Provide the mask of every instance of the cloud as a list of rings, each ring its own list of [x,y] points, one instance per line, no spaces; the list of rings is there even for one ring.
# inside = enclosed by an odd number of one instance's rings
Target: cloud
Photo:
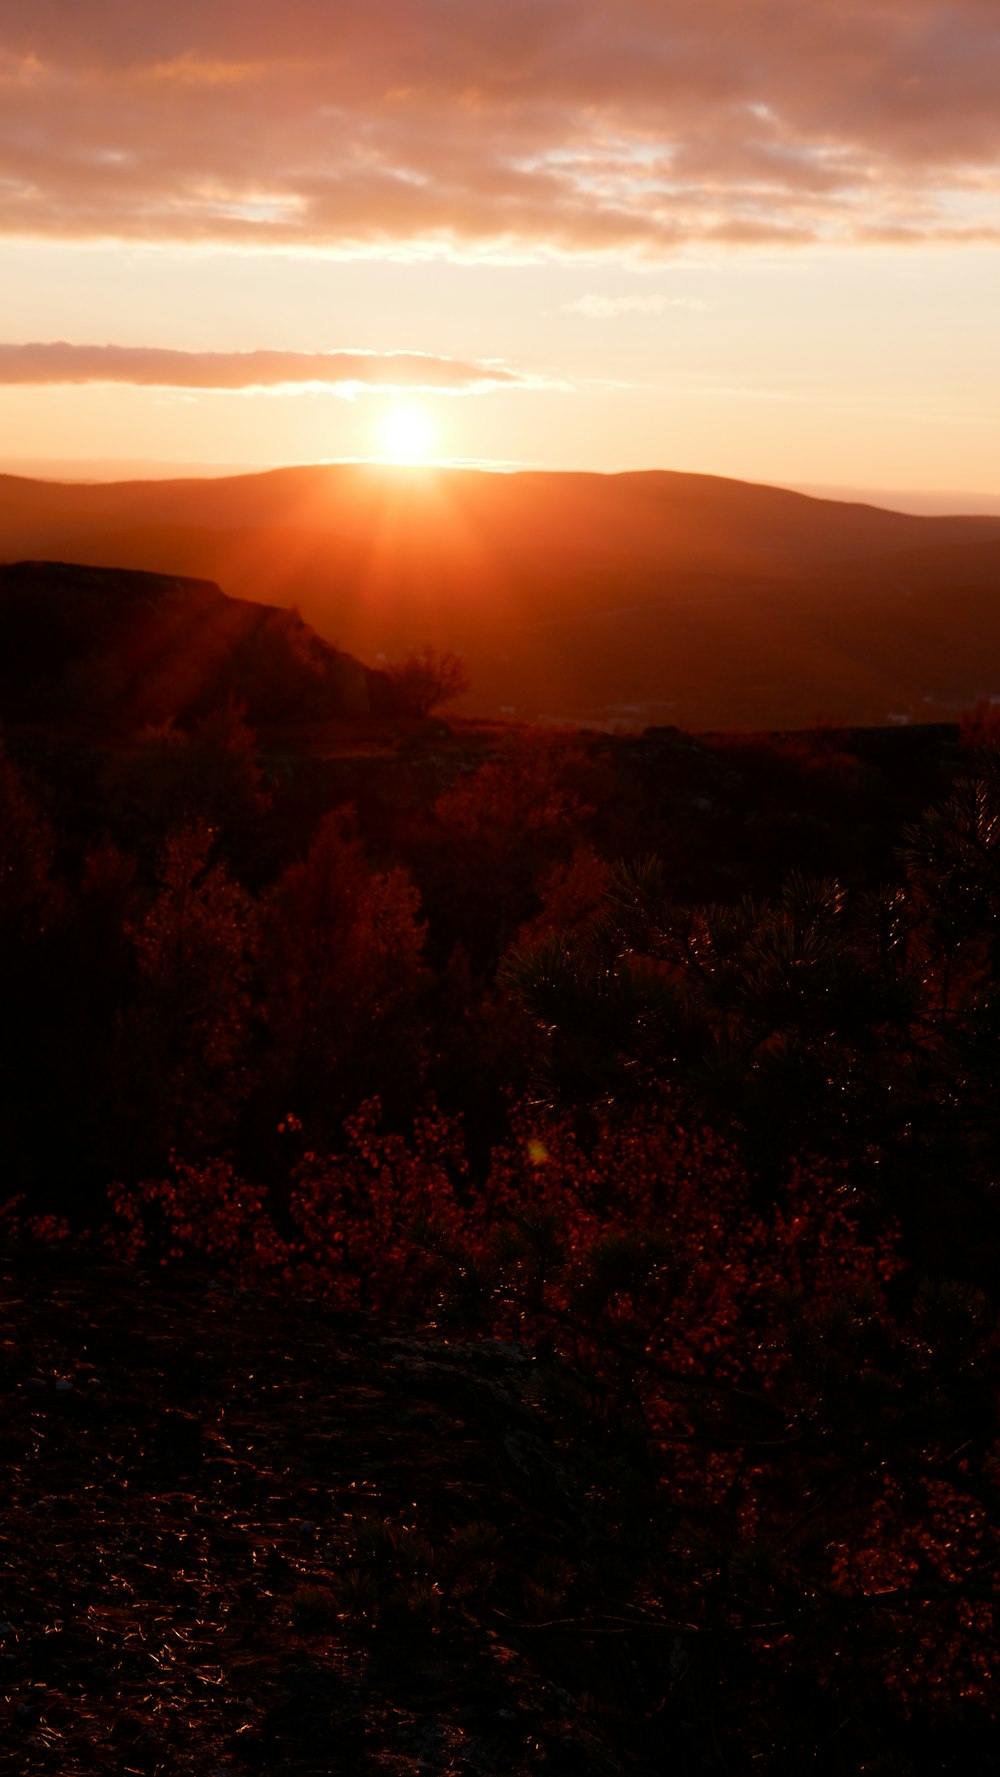
[[[581,314],[593,319],[609,319],[630,313],[663,314],[671,308],[703,313],[710,312],[713,305],[697,297],[672,297],[661,294],[636,294],[613,297],[597,294],[586,294],[562,305],[560,312]]]
[[[994,211],[1000,192],[1000,11],[996,0],[601,0],[371,0],[363,7],[312,0],[173,0],[168,8],[118,0],[4,0],[0,22],[0,228],[11,235],[303,245],[344,252],[577,253],[662,257],[691,242],[762,245],[898,238],[900,217],[918,216],[912,239],[1000,239]],[[963,202],[972,189],[986,202],[972,225]]]
[[[341,390],[360,388],[415,390],[460,393],[496,386],[519,386],[525,380],[508,369],[485,363],[471,363],[416,353],[251,351],[239,352],[198,352],[163,348],[56,343],[0,344],[0,385],[118,383],[149,387],[213,390],[235,390],[318,385]]]

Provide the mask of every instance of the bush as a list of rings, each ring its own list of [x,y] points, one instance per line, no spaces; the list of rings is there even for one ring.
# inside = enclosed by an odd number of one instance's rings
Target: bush
[[[440,653],[428,645],[417,651],[411,651],[398,663],[386,669],[400,708],[407,715],[425,718],[435,709],[455,701],[469,689],[469,676],[464,663],[459,656],[448,652]]]

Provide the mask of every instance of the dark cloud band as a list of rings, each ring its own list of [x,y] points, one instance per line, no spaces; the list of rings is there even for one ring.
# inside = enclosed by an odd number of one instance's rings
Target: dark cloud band
[[[1000,188],[1000,8],[995,0],[591,0],[369,0],[365,7],[306,0],[248,6],[236,0],[173,0],[169,8],[118,0],[5,0],[0,13],[0,230],[21,235],[305,244],[369,252],[411,248],[505,252],[553,250],[663,254],[690,240],[737,244],[936,237],[952,241],[996,238]]]

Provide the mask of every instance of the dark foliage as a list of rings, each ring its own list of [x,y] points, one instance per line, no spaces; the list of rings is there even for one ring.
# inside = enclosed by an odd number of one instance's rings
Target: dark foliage
[[[166,726],[82,750],[16,727],[0,766],[0,991],[7,1060],[0,1086],[11,1248],[20,1265],[51,1264],[115,1387],[64,1424],[16,1425],[107,1497],[109,1438],[123,1478],[143,1485],[151,1556],[125,1610],[183,1632],[180,1592],[198,1580],[203,1618],[226,1610],[226,1709],[243,1660],[260,1661],[264,1689],[224,1748],[233,1770],[320,1771],[324,1733],[354,1735],[359,1770],[418,1752],[377,1727],[387,1694],[439,1712],[443,1739],[418,1755],[443,1773],[465,1731],[481,1770],[914,1772],[966,1768],[996,1709],[998,1432],[1000,766],[979,726],[960,754],[955,737],[812,736],[714,744],[666,731],[642,741],[534,733],[374,731],[267,751],[232,701],[181,730]],[[17,1565],[19,1585],[56,1588],[60,1627],[118,1648],[98,1663],[138,1721],[130,1756],[155,1766],[132,1644],[122,1653],[98,1554],[81,1591]],[[315,1424],[293,1415],[301,1541],[273,1519],[278,1459],[263,1404],[220,1409],[221,1390],[253,1395],[258,1363],[269,1387],[306,1376]],[[116,1263],[108,1324],[134,1310],[137,1336],[171,1341],[188,1385],[155,1368],[161,1424],[87,1293],[104,1289]],[[252,1292],[256,1332],[231,1308],[244,1380],[206,1346],[209,1288]],[[31,1592],[25,1672],[47,1685],[42,1594]],[[190,1574],[175,1500],[180,1487],[208,1529]],[[441,1700],[460,1670],[484,1688],[463,1718]],[[118,1387],[145,1429],[125,1440],[111,1407]],[[25,1731],[50,1732],[38,1694],[24,1690]],[[87,1538],[108,1540],[108,1513],[86,1504]],[[84,1383],[62,1348],[39,1368]],[[341,1505],[347,1461],[365,1503]],[[355,1702],[329,1688],[349,1668]]]

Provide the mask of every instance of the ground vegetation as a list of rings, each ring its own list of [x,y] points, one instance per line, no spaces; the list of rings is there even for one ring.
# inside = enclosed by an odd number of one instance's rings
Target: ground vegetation
[[[6,1059],[0,1090],[5,1173],[3,1316],[10,1533],[2,1552],[5,1683],[18,1758],[40,1769],[321,1773],[336,1740],[359,1771],[632,1772],[964,1771],[995,1718],[1000,1596],[998,1387],[1000,770],[989,727],[711,738],[668,729],[626,738],[396,717],[255,730],[234,701],[185,721],[81,743],[52,724],[10,724],[0,765],[0,988]]]

